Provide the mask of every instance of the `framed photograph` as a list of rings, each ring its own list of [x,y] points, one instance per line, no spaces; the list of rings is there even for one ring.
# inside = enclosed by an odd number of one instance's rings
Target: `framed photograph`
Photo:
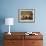
[[[19,22],[30,23],[34,23],[35,21],[35,9],[19,9],[18,12],[18,20]]]

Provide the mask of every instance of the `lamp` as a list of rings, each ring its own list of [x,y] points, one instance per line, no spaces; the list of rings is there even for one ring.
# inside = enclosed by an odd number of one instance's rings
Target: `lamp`
[[[11,35],[10,30],[10,25],[14,25],[14,19],[12,18],[5,18],[5,25],[9,25],[9,30],[8,34]]]

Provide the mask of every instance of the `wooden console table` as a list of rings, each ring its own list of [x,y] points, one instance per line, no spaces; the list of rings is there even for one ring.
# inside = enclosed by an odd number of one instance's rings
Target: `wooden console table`
[[[25,35],[26,32],[11,32],[11,35],[8,35],[6,31],[4,34],[4,46],[43,46],[43,35],[39,32],[35,32],[36,33],[39,35]],[[33,32],[33,33],[34,33],[34,32]]]

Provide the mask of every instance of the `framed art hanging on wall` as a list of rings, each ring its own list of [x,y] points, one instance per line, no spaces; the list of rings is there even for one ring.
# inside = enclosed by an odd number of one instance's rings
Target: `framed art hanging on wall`
[[[18,12],[18,20],[19,22],[28,23],[34,23],[35,21],[35,9],[19,9]]]

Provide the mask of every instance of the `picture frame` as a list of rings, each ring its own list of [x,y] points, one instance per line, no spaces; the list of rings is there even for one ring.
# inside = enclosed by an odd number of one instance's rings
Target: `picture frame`
[[[18,9],[18,22],[27,23],[34,23],[35,21],[35,9]]]

